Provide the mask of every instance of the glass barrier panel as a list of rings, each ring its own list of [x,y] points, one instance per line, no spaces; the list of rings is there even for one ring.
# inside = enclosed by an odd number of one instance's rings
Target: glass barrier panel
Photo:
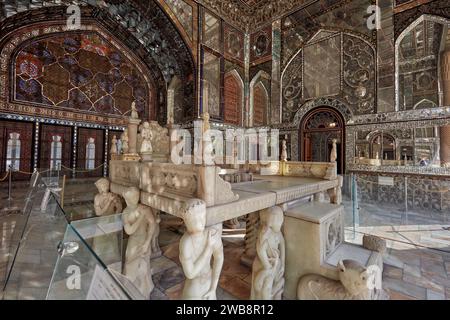
[[[90,248],[74,228],[70,225],[68,225],[63,239],[58,248],[59,255],[47,295],[47,300],[129,300],[130,296],[127,293]]]
[[[121,218],[121,214],[112,215],[92,218],[75,221],[71,223],[72,227],[76,229],[85,242],[90,246],[100,260],[109,268],[121,272],[122,268],[122,250],[123,226]]]

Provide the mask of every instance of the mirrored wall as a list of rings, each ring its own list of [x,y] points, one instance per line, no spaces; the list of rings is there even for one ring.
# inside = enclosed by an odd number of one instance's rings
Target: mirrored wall
[[[358,164],[372,166],[407,166],[430,167],[449,167],[450,155],[446,147],[450,139],[448,132],[449,125],[435,125],[413,127],[412,124],[410,128],[371,130],[356,130],[355,137],[354,164]]]

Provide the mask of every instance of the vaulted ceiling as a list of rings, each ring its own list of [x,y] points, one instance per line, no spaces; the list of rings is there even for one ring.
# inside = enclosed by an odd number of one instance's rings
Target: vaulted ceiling
[[[301,8],[306,5],[316,2],[318,0],[194,0],[198,3],[202,5],[236,26],[245,31],[254,30],[270,23],[274,20]]]

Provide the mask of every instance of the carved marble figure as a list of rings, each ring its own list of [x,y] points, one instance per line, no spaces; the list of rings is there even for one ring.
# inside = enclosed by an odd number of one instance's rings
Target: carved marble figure
[[[179,258],[186,278],[183,290],[182,298],[190,300],[216,300],[216,291],[223,263],[223,247],[221,238],[222,232],[222,224],[218,224],[210,227],[205,227],[206,221],[206,204],[194,199],[187,202],[186,208],[183,213],[183,217],[187,230],[181,239],[179,244],[180,250]],[[213,259],[212,268],[211,265],[211,259]]]
[[[287,161],[287,143],[285,139],[283,139],[282,142],[282,149],[281,154],[280,158],[281,156],[281,161]]]
[[[144,296],[149,298],[154,286],[151,275],[150,262],[152,240],[154,236],[156,225],[155,217],[152,211],[152,208],[139,204],[140,191],[135,187],[131,187],[122,193],[127,205],[124,211],[122,217],[125,232],[129,235],[125,258],[124,275],[129,278],[132,282],[140,291]]]
[[[332,148],[330,156],[330,162],[335,162],[337,159],[337,139],[332,139]]]
[[[119,153],[118,152],[118,147],[117,143],[118,143],[116,136],[117,135],[113,135],[113,137],[111,143],[110,153],[111,155]]]
[[[152,145],[151,141],[153,136],[151,131],[149,122],[144,122],[140,133],[141,139],[140,153],[152,153],[153,151]]]
[[[301,300],[366,300],[370,299],[370,287],[369,282],[371,278],[365,267],[353,260],[342,260],[338,263],[339,275],[339,280],[335,280],[316,274],[309,274],[300,278],[297,290],[297,298]]]
[[[283,211],[280,207],[274,207],[260,211],[260,228],[256,245],[257,254],[253,263],[252,274],[251,300],[281,300],[284,287],[285,250],[284,238],[282,234],[281,229],[284,220]]]
[[[96,216],[105,216],[115,214],[122,212],[122,202],[118,195],[110,192],[110,184],[109,180],[105,178],[102,178],[94,182],[99,192],[94,199],[94,208]],[[121,258],[118,235],[116,233],[104,234],[102,235],[103,231],[99,230],[100,234],[93,239],[93,249],[96,253],[106,264],[118,262]]]
[[[115,194],[110,192],[110,184],[109,180],[105,178],[101,178],[95,182],[95,184],[99,192],[94,199],[94,208],[96,216],[102,216],[114,214],[122,212],[122,204],[120,198]]]
[[[129,116],[133,119],[139,119],[139,117],[136,107],[135,101],[133,101],[131,105],[131,116]]]
[[[121,139],[122,145],[121,144],[122,153],[124,154],[128,153],[129,149],[128,140],[128,133],[126,129],[121,135]]]

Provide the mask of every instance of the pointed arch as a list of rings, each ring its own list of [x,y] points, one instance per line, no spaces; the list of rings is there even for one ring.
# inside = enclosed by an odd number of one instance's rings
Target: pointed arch
[[[238,72],[234,69],[225,74],[224,79],[224,122],[237,125],[242,125],[243,114],[244,98],[244,84],[242,79]]]
[[[253,78],[250,83],[250,101],[248,113],[247,118],[247,125],[250,127],[255,125],[254,121],[255,107],[255,89],[258,85],[259,90],[263,90],[259,93],[263,99],[265,94],[266,103],[264,107],[263,114],[263,123],[259,125],[267,125],[267,117],[270,106],[268,105],[270,104],[269,95],[268,91],[266,87],[262,82],[262,80],[270,80],[270,76],[266,71],[260,70]]]

